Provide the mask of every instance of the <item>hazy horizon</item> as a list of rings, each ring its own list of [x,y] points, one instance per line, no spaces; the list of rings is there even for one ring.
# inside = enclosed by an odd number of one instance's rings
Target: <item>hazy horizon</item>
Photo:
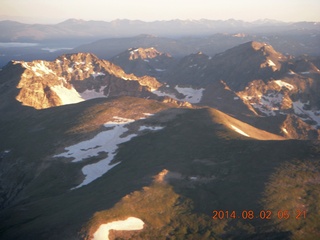
[[[203,20],[214,21],[227,21],[232,20],[245,22],[250,23],[252,23],[260,21],[264,21],[288,23],[301,22],[320,22],[320,21],[285,21],[274,19],[265,18],[263,19],[256,19],[251,21],[247,21],[242,19],[228,18],[230,19],[209,19],[205,18],[199,19],[183,19],[175,18],[177,19],[157,20],[147,20],[135,19],[121,18],[109,20],[86,19],[76,18],[68,18],[61,20],[57,22],[48,22],[44,21],[40,22],[40,21],[36,22],[25,19],[16,18],[8,16],[1,16],[0,14],[0,21],[13,21],[18,22],[24,24],[36,24],[53,25],[68,21],[68,20],[83,21],[104,22],[125,21],[139,21],[149,23],[160,21],[199,21]]]
[[[215,20],[224,20],[233,19],[251,22],[263,19],[270,19],[283,22],[298,22],[303,21],[316,22],[320,22],[320,1],[316,0],[281,0],[283,1],[271,0],[260,3],[250,0],[245,0],[241,1],[235,0],[204,0],[192,1],[174,0],[176,1],[165,0],[158,2],[152,2],[145,0],[138,0],[134,1],[126,0],[112,1],[104,0],[73,0],[65,1],[59,0],[55,1],[31,0],[27,1],[23,0],[2,0],[0,12],[0,20],[11,20],[26,23],[56,24],[64,21],[68,19],[77,19],[99,21],[111,21],[119,19],[138,20],[149,22],[165,20],[165,21],[178,19],[183,20],[198,20],[202,19]]]

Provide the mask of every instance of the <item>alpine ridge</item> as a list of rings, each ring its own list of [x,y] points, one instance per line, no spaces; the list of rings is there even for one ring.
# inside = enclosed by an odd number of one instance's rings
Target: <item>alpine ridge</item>
[[[132,74],[127,74],[119,67],[108,61],[99,59],[93,54],[82,53],[64,55],[51,62],[41,60],[30,62],[13,61],[11,64],[20,66],[23,72],[20,77],[20,80],[17,86],[19,92],[16,99],[24,105],[33,107],[37,109],[47,108],[67,104],[77,103],[86,100],[99,97],[110,97],[126,95],[145,97],[150,97],[151,91],[160,87],[162,85],[156,79],[148,76],[142,77],[137,77]]]

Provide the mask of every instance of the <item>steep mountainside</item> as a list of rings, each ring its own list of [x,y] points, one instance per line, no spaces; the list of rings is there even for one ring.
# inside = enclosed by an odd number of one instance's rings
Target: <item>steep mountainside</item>
[[[119,67],[107,61],[98,59],[97,57],[91,54],[81,53],[77,54],[63,55],[52,62],[42,61],[41,60],[30,62],[13,61],[0,72],[0,78],[1,88],[5,88],[10,85],[12,91],[12,80],[6,76],[7,72],[15,70],[16,78],[15,83],[19,91],[15,98],[24,105],[33,107],[39,109],[68,104],[76,103],[93,98],[102,97],[110,97],[126,95],[144,97],[150,97],[152,91],[162,86],[156,79],[148,76],[142,77],[137,77],[132,74],[127,74]]]

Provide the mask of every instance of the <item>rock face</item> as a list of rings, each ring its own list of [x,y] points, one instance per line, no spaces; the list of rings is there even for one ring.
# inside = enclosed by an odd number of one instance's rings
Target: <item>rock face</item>
[[[51,62],[43,61],[39,60],[31,62],[14,62],[11,64],[21,66],[23,72],[17,77],[20,78],[16,88],[20,89],[16,99],[24,105],[33,107],[37,109],[47,108],[55,106],[80,102],[89,99],[100,97],[110,97],[127,95],[131,96],[146,97],[152,95],[150,91],[158,88],[162,85],[153,77],[146,77],[140,78],[132,74],[127,74],[119,67],[108,61],[98,59],[94,54],[79,53],[64,55]]]

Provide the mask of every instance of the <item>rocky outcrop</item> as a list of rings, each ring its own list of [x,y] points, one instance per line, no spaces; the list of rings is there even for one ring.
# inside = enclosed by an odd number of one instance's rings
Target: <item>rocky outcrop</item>
[[[320,130],[314,128],[309,125],[303,121],[298,117],[296,115],[290,114],[288,114],[284,122],[282,123],[281,128],[282,133],[285,137],[293,139],[304,139],[302,140],[311,139],[319,139],[320,134]]]
[[[75,103],[97,97],[125,96],[123,95],[145,97],[152,95],[151,91],[160,87],[161,85],[154,77],[138,77],[132,74],[127,74],[118,66],[108,61],[99,59],[93,54],[82,53],[64,55],[51,62],[38,60],[31,62],[23,62],[17,61],[12,64],[19,65],[24,69],[23,73],[18,76],[20,79],[17,85],[19,92],[15,98],[24,105],[33,107],[37,109],[47,108],[71,103]]]

